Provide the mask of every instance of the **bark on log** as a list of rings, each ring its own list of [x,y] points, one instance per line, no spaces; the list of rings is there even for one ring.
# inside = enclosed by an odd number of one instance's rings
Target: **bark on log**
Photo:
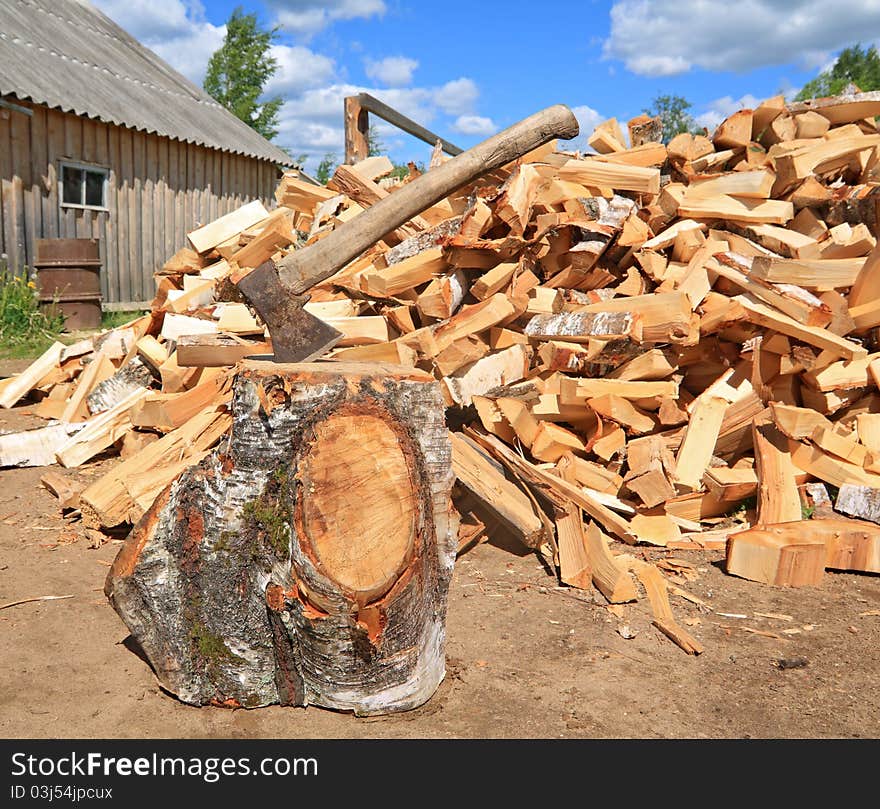
[[[145,652],[164,687],[188,703],[255,706],[312,704],[366,715],[413,709],[430,698],[443,678],[447,594],[455,557],[457,525],[451,505],[451,449],[438,382],[423,372],[396,366],[346,363],[285,365],[245,360],[235,381],[232,439],[170,485],[134,529],[109,573],[104,591]]]

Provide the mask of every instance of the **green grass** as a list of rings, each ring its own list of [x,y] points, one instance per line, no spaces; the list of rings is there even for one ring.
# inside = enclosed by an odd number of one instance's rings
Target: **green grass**
[[[146,310],[122,310],[106,311],[102,311],[101,329],[110,329],[127,324],[143,315]]]
[[[0,265],[0,356],[11,358],[23,358],[42,353],[63,331],[63,316],[40,309],[37,288],[26,267],[17,272],[8,268],[3,261]]]
[[[64,316],[59,312],[46,311],[40,307],[36,284],[27,267],[18,272],[9,269],[5,262],[0,259],[0,359],[29,359],[39,357],[55,340],[70,344],[82,336],[82,332],[72,334],[64,332]],[[143,310],[103,311],[100,330],[109,329],[131,322],[143,314]]]

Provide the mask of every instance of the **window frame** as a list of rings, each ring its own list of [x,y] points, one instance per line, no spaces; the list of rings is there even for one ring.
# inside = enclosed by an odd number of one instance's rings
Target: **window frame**
[[[58,191],[59,207],[80,210],[88,210],[102,212],[110,212],[106,205],[107,201],[110,172],[110,167],[102,165],[66,159],[59,159],[58,164]],[[69,202],[64,200],[64,172],[65,168],[73,169],[102,175],[102,205],[93,205]],[[86,182],[84,174],[82,186],[84,189]]]

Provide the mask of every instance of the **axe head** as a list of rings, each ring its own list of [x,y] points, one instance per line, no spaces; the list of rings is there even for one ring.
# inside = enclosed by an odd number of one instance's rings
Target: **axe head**
[[[331,348],[343,337],[342,333],[305,310],[300,301],[280,280],[274,263],[270,260],[265,262],[237,281],[236,285],[267,326],[271,338],[275,362],[305,362],[319,357]]]

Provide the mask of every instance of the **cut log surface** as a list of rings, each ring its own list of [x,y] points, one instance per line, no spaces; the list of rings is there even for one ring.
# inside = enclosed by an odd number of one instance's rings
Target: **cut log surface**
[[[150,658],[163,685],[188,703],[317,705],[369,715],[412,708],[429,699],[445,674],[445,607],[456,548],[456,527],[450,517],[451,451],[439,387],[430,376],[410,368],[376,365],[282,365],[245,361],[235,384],[233,433],[228,447],[211,454],[168,487],[134,530],[110,572],[106,587],[110,600]]]
[[[728,542],[726,569],[729,574],[768,584],[794,587],[821,584],[824,574],[826,549],[824,540],[803,530],[799,523],[787,523],[784,531],[777,527],[755,528],[731,535]]]

